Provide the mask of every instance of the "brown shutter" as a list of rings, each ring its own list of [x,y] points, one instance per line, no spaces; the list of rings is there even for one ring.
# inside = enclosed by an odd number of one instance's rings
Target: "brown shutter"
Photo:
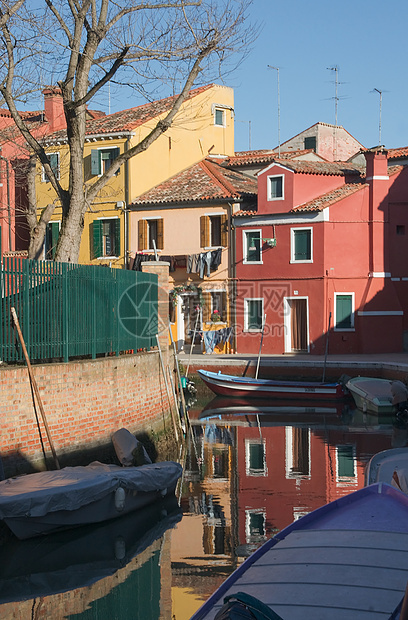
[[[202,317],[203,323],[208,322],[211,320],[211,293],[203,291],[203,300],[202,313]]]
[[[209,216],[201,216],[200,219],[200,247],[204,248],[210,246],[210,220]]]
[[[226,247],[228,246],[228,219],[227,214],[225,214],[221,216],[221,246]]]
[[[158,220],[157,221],[157,249],[163,250],[164,248],[164,222],[162,218]]]
[[[142,251],[148,249],[147,246],[147,239],[148,227],[147,220],[142,220],[142,219],[138,221],[138,247],[139,251]]]

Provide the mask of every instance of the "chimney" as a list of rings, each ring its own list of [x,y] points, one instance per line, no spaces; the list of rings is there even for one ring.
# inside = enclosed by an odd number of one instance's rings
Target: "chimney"
[[[369,264],[370,272],[373,277],[384,277],[389,276],[389,202],[388,198],[389,186],[388,163],[387,151],[382,145],[368,150],[364,153],[366,160],[366,181],[369,187],[369,211],[368,215],[369,237]]]
[[[42,92],[44,96],[44,106],[45,118],[49,125],[52,132],[66,127],[65,117],[64,113],[62,93],[60,87],[46,87]]]
[[[388,152],[382,145],[365,151],[364,153],[366,160],[366,181],[369,182],[377,180],[388,180],[388,157],[387,159]]]

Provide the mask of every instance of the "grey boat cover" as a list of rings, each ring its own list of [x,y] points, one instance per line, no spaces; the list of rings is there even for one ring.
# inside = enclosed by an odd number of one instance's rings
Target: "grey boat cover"
[[[126,468],[115,465],[111,465],[94,462],[87,466],[67,467],[60,470],[34,473],[4,480],[0,482],[0,519],[22,517],[40,517],[52,512],[63,510],[72,511],[98,500],[113,492],[119,487],[138,492],[159,491],[174,487],[182,472],[181,464],[171,461]]]

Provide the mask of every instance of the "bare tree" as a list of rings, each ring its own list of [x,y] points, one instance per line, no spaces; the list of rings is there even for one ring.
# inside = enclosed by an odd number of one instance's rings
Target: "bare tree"
[[[232,57],[235,61],[246,51],[256,32],[246,24],[248,8],[252,0],[120,0],[45,0],[41,2],[33,0],[0,0],[0,31],[6,54],[0,62],[0,91],[18,128],[33,154],[42,164],[58,199],[46,208],[38,221],[34,216],[35,206],[31,203],[28,215],[31,238],[29,256],[34,257],[43,243],[46,226],[58,200],[62,210],[62,222],[55,260],[77,262],[85,214],[100,191],[126,161],[146,149],[169,128],[195,82],[214,78]],[[153,92],[159,83],[172,78],[174,92],[178,92],[167,114],[139,144],[119,155],[106,172],[94,182],[84,183],[84,149],[87,105],[107,83],[114,79],[117,84],[126,81],[141,93]],[[24,120],[17,109],[23,93],[29,93],[40,87],[39,73],[43,75],[47,67],[52,67],[50,74],[61,89],[66,122],[69,153],[69,185],[64,189],[54,172],[41,142]]]

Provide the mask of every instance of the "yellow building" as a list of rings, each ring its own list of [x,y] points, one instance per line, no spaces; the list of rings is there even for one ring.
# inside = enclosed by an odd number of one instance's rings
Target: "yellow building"
[[[109,264],[116,267],[129,267],[130,248],[137,246],[139,234],[130,223],[128,205],[142,194],[190,166],[200,161],[208,155],[223,156],[234,155],[233,90],[219,85],[208,85],[191,91],[168,131],[163,134],[145,151],[131,158],[106,185],[85,215],[84,230],[81,242],[79,262],[85,264]],[[133,147],[149,134],[159,120],[165,117],[174,101],[173,97],[164,99],[108,115],[89,111],[86,126],[86,135],[84,151],[84,183],[91,184],[107,169],[118,154]],[[44,141],[50,161],[64,188],[68,186],[68,150],[66,129],[60,128],[47,136]],[[58,89],[50,89],[45,93],[45,114],[51,128],[62,124],[62,98]],[[43,170],[39,165],[36,186],[38,212],[55,199],[55,193]],[[58,202],[52,220],[48,226],[44,249],[44,258],[52,258],[58,236],[61,219],[61,209]]]

